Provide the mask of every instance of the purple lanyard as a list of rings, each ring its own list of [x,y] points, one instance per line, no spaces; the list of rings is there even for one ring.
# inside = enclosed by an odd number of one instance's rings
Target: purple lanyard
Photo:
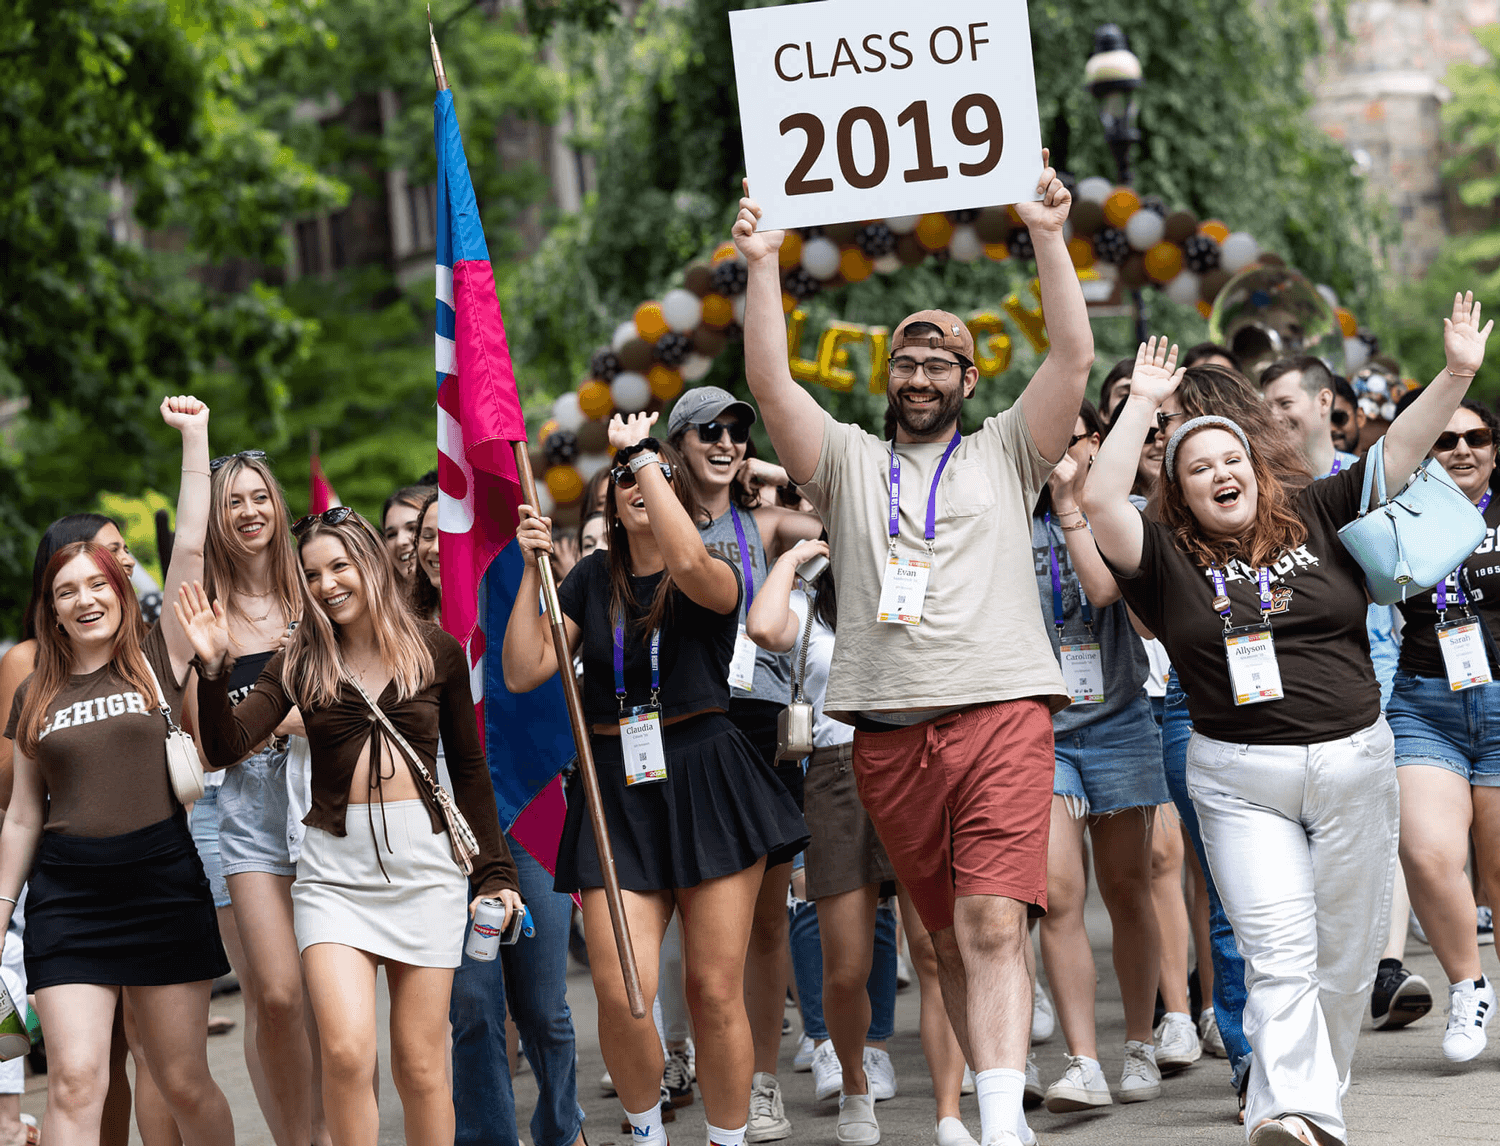
[[[925,538],[929,544],[929,551],[936,532],[936,496],[940,479],[951,456],[961,441],[961,433],[956,431],[940,460],[931,483],[927,503],[925,526]],[[889,522],[889,535],[893,544],[899,533],[900,483],[900,462],[893,443],[891,449]]]
[[[1328,475],[1330,477],[1337,475],[1340,471],[1342,467],[1342,459],[1336,456]]]
[[[1435,599],[1437,610],[1440,614],[1445,613],[1448,605],[1447,596],[1447,583],[1446,578],[1436,586]],[[1462,587],[1461,580],[1463,567],[1461,564],[1456,572],[1455,585],[1455,602],[1460,606],[1467,606],[1468,602]],[[1477,509],[1483,515],[1491,501],[1492,493],[1487,490],[1477,505]]]
[[[615,687],[621,713],[624,714],[626,691],[624,676],[624,626],[617,623],[614,632],[614,646],[613,650]],[[651,669],[651,705],[657,707],[660,683],[659,662],[659,652],[661,633],[659,628],[653,632],[650,645]]]
[[[1062,591],[1061,571],[1052,532],[1052,522],[1050,510],[1044,516],[1044,525],[1048,538],[1049,560],[1053,602],[1053,615],[1059,638],[1061,640],[1065,624],[1065,615]],[[1092,611],[1080,581],[1079,587],[1080,607],[1082,618],[1092,638]]]
[[[1226,632],[1231,626],[1232,605],[1227,594],[1226,579],[1223,571],[1217,566],[1210,566],[1210,572],[1214,586],[1215,596],[1212,607],[1222,616]],[[1269,621],[1270,610],[1273,599],[1270,582],[1270,571],[1268,567],[1261,566],[1258,573],[1259,597],[1263,621]]]
[[[745,615],[748,616],[748,612],[752,604],[755,590],[752,563],[750,559],[746,536],[737,509],[731,503],[730,512],[738,543],[741,563],[745,586]]]

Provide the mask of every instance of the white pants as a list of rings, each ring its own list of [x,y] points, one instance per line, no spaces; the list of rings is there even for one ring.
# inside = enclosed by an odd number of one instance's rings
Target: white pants
[[[26,890],[24,886],[12,914],[8,931],[4,936],[3,953],[0,957],[0,977],[20,1014],[24,1017],[27,1012],[27,983],[23,955],[24,909]],[[26,1090],[24,1073],[26,1059],[24,1055],[0,1064],[0,1094],[23,1094]]]
[[[1341,1105],[1359,1032],[1387,934],[1398,843],[1399,807],[1392,734],[1384,718],[1348,738],[1302,746],[1228,744],[1194,733],[1187,750],[1186,781],[1199,816],[1209,866],[1246,965],[1245,1034],[1253,1051],[1245,1118],[1246,1136],[1262,1121],[1285,1114],[1302,1114],[1342,1141],[1347,1137]]]

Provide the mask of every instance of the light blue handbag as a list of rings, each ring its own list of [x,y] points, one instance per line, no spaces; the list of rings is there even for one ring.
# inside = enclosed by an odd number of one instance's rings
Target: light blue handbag
[[[1409,592],[1432,588],[1471,555],[1484,538],[1486,529],[1483,516],[1437,461],[1429,458],[1395,496],[1387,499],[1382,437],[1368,450],[1358,517],[1338,530],[1339,539],[1365,572],[1374,603],[1387,606],[1405,600]],[[1372,505],[1372,484],[1376,493]]]

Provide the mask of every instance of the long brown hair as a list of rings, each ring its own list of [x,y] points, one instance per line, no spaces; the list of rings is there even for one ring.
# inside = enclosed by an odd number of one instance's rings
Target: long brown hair
[[[316,519],[298,541],[298,554],[316,537],[331,536],[341,544],[359,574],[382,663],[391,670],[399,699],[404,702],[423,690],[433,679],[435,670],[431,652],[424,639],[424,627],[410,612],[392,561],[379,534],[358,513],[335,525]],[[308,586],[304,575],[302,621],[286,647],[283,676],[288,694],[304,710],[331,706],[338,699],[343,667],[338,626],[331,622]]]
[[[1186,502],[1181,481],[1181,465],[1174,467],[1177,477],[1168,479],[1165,469],[1158,485],[1160,493],[1160,520],[1172,533],[1179,547],[1199,566],[1222,565],[1232,558],[1238,558],[1253,566],[1269,566],[1286,553],[1304,544],[1308,536],[1307,527],[1293,509],[1286,485],[1270,468],[1270,462],[1252,437],[1252,448],[1247,452],[1257,483],[1257,505],[1254,523],[1246,535],[1213,540],[1204,534]],[[1183,443],[1206,430],[1218,429],[1227,433],[1222,426],[1207,425],[1189,432]]]
[[[74,662],[71,640],[60,625],[53,592],[54,582],[63,567],[80,555],[88,555],[99,569],[118,601],[121,617],[108,667],[142,695],[150,712],[157,709],[156,688],[141,645],[147,629],[122,566],[108,548],[88,540],[62,545],[47,564],[36,603],[36,630],[37,650],[34,670],[18,720],[16,743],[26,756],[35,757],[48,712],[72,674]]]
[[[616,487],[611,476],[604,509],[607,532],[610,591],[610,615],[618,622],[629,625],[628,619],[637,605],[630,581],[632,575],[628,532],[618,514],[615,497]],[[661,459],[672,466],[671,485],[681,505],[696,525],[701,515],[695,482],[681,454],[670,444],[663,443],[658,450]],[[649,646],[651,634],[662,625],[670,612],[672,595],[676,587],[670,569],[666,569],[657,587],[650,607],[641,623],[640,640]]]
[[[237,455],[214,472],[211,479],[211,503],[204,550],[205,588],[210,598],[220,600],[230,617],[236,614],[248,622],[241,596],[248,591],[247,569],[251,553],[232,523],[230,503],[234,481],[246,469],[261,477],[272,502],[271,535],[267,550],[271,564],[272,590],[286,622],[300,621],[303,610],[303,576],[290,537],[290,517],[283,490],[264,460]]]

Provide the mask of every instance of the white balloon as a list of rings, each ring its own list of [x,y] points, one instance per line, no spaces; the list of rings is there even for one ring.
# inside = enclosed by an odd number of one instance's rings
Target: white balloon
[[[1165,220],[1154,211],[1142,209],[1136,211],[1127,221],[1123,231],[1132,249],[1143,252],[1162,241],[1165,235]]]
[[[1244,269],[1257,259],[1260,253],[1257,241],[1247,232],[1232,232],[1220,246],[1221,268],[1232,274]]]
[[[949,246],[949,253],[954,260],[964,263],[976,262],[983,254],[983,244],[974,228],[968,225],[960,225],[954,229]]]
[[[1166,285],[1164,292],[1171,301],[1184,305],[1193,305],[1199,300],[1201,280],[1198,275],[1189,270],[1183,270]]]
[[[921,215],[909,215],[889,218],[884,221],[887,227],[894,233],[900,235],[909,234],[914,231],[920,220]]]
[[[1330,306],[1335,309],[1339,307],[1338,297],[1335,291],[1328,284],[1316,284],[1316,290]]]
[[[802,251],[802,265],[815,279],[828,280],[838,273],[840,264],[840,251],[836,244],[827,238],[819,237],[805,242]]]
[[[883,275],[893,273],[901,269],[903,265],[898,255],[893,252],[875,259],[873,265],[875,270]]]
[[[1114,189],[1112,184],[1108,179],[1098,176],[1094,176],[1083,179],[1078,183],[1074,192],[1075,197],[1081,201],[1097,203],[1102,206]]]
[[[648,405],[651,395],[649,383],[645,376],[632,371],[625,371],[617,375],[610,386],[612,400],[619,411],[627,414],[641,411]]]
[[[553,407],[553,417],[557,422],[560,429],[577,432],[587,419],[580,406],[577,393],[572,390],[559,396],[555,401]]]
[[[707,356],[694,352],[688,354],[679,368],[680,373],[685,381],[694,382],[702,379],[711,370],[713,359]]]
[[[681,333],[689,333],[697,326],[701,318],[702,308],[701,300],[689,290],[679,288],[668,291],[663,297],[661,307],[664,319],[670,330]]]
[[[742,326],[744,326],[746,310],[746,294],[738,294],[731,300],[734,318],[735,322]]]
[[[611,340],[612,349],[618,352],[627,342],[640,336],[633,318],[618,325]]]
[[[1344,339],[1345,365],[1346,370],[1351,373],[1363,366],[1369,360],[1369,346],[1361,339],[1356,337]]]
[[[1097,274],[1099,278],[1111,281],[1118,280],[1120,268],[1114,264],[1100,260],[1094,263],[1089,269]]]
[[[609,466],[613,455],[606,453],[591,453],[582,455],[575,459],[574,464],[587,483],[600,470]]]

